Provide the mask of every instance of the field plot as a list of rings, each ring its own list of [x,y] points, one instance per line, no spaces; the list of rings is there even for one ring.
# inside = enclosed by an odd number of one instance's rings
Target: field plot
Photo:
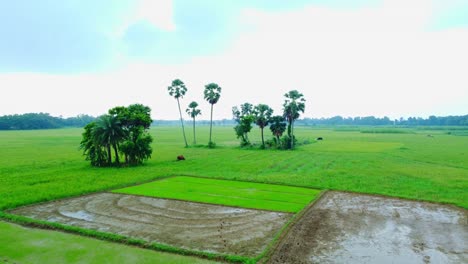
[[[453,207],[427,203],[364,195],[336,192],[327,192],[315,203],[291,229],[270,259],[269,263],[422,263],[468,263],[468,214],[466,210]]]
[[[254,257],[262,252],[275,235],[291,216],[289,213],[271,212],[180,201],[110,193],[102,193],[57,201],[39,205],[21,208],[13,211],[12,213],[52,222],[56,222],[79,227],[118,234],[151,242],[156,242],[182,248],[194,250]]]
[[[0,263],[7,264],[22,263],[20,264],[33,263],[61,264],[74,263],[98,264],[107,263],[132,264],[153,264],[157,263],[172,264],[183,264],[187,263],[196,264],[214,264],[217,262],[202,259],[195,257],[183,256],[139,248],[95,239],[61,232],[25,227],[0,221],[1,234],[0,237]]]
[[[134,186],[113,191],[119,193],[148,196],[162,198],[177,199],[197,202],[210,203],[256,209],[295,213],[299,211],[312,201],[320,192],[319,190],[297,187],[236,181],[226,180],[221,180],[181,176],[177,176],[159,180],[145,184]]]
[[[12,211],[12,213],[38,219],[140,239],[152,243],[159,243],[183,249],[255,258],[263,252],[283,227],[291,218],[293,214],[303,208],[318,195],[320,191],[304,188],[200,178],[179,176],[167,178],[140,185],[117,190],[111,193],[101,193],[19,208]],[[198,201],[203,203],[188,202],[184,200]],[[231,205],[237,207],[229,207],[224,205]],[[251,208],[264,209],[257,210]]]

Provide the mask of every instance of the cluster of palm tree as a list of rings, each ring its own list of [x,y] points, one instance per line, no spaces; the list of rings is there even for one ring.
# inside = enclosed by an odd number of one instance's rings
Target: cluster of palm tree
[[[293,149],[295,144],[294,127],[294,121],[298,119],[301,112],[303,113],[305,109],[305,100],[302,94],[296,90],[292,90],[284,95],[286,98],[283,107],[283,115],[273,116],[273,109],[265,104],[258,104],[256,107],[249,103],[244,103],[240,107],[235,106],[232,110],[235,121],[238,123],[234,129],[238,138],[241,139],[241,146],[251,146],[248,135],[252,128],[252,124],[254,123],[261,129],[262,148],[265,148],[264,132],[264,128],[270,124],[270,129],[274,136],[274,140],[273,141],[278,148]],[[287,126],[287,134],[285,137],[281,138],[286,129]]]
[[[205,86],[204,95],[204,99],[211,105],[210,128],[208,147],[213,147],[216,145],[212,140],[213,106],[219,101],[221,94],[221,88],[218,84],[214,83],[210,83]],[[187,89],[183,81],[179,79],[174,79],[168,89],[169,95],[174,97],[177,101],[181,124],[185,146],[188,147],[188,145],[185,133],[184,122],[180,105],[180,99],[187,93]],[[196,143],[195,124],[195,120],[198,115],[201,115],[201,110],[197,109],[198,103],[194,101],[191,102],[186,110],[187,114],[193,119],[193,134],[194,138],[193,141],[195,145]]]
[[[151,108],[140,104],[134,104],[127,107],[116,107],[109,110],[108,113],[99,117],[94,121],[85,126],[85,131],[82,135],[82,140],[79,147],[83,149],[83,153],[93,166],[103,167],[107,166],[134,165],[140,164],[145,160],[151,157],[152,151],[151,144],[153,138],[149,135],[148,130],[152,122],[150,114]],[[121,164],[120,157],[123,156],[125,161]],[[112,156],[112,149],[114,153]]]

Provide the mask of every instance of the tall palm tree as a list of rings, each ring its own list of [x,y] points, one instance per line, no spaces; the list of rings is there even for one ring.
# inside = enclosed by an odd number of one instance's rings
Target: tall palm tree
[[[262,147],[265,148],[264,135],[264,127],[266,127],[269,123],[271,117],[273,113],[273,109],[268,106],[269,105],[264,104],[260,104],[254,107],[253,113],[255,118],[255,122],[260,128],[261,129]]]
[[[171,86],[168,87],[169,95],[174,97],[177,100],[180,117],[180,119],[182,127],[185,146],[188,147],[185,132],[183,119],[180,106],[179,98],[183,98],[187,90],[187,89],[184,83],[179,79],[175,79],[174,81],[173,79]]]
[[[103,115],[96,121],[96,125],[93,134],[94,138],[98,140],[102,145],[106,147],[107,151],[108,165],[112,165],[111,146],[114,150],[116,164],[120,163],[118,151],[118,145],[121,140],[123,140],[125,133],[120,124],[120,120],[116,116],[110,115]]]
[[[304,112],[305,108],[305,98],[304,100],[303,95],[296,90],[292,90],[284,95],[286,97],[285,101],[283,105],[284,116],[288,122],[288,134],[290,138],[291,142],[291,149],[295,148],[294,147],[294,121],[299,118],[300,114],[299,112]]]
[[[213,105],[217,103],[220,99],[221,87],[219,86],[215,83],[212,83],[205,85],[204,95],[204,99],[208,101],[211,105],[211,110],[210,127],[209,142],[209,146],[213,146],[212,137],[212,130],[213,110]]]
[[[188,114],[193,120],[193,135],[194,139],[193,141],[195,145],[196,143],[196,136],[195,131],[196,133],[195,126],[195,120],[198,115],[201,115],[201,110],[196,108],[198,107],[198,103],[194,101],[192,101],[189,105],[186,111]]]

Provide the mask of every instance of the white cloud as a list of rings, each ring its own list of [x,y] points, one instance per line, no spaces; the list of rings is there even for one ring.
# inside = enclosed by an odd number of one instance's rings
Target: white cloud
[[[193,99],[199,102],[205,119],[209,119],[209,106],[203,99],[203,86],[210,82],[217,82],[223,89],[221,100],[215,107],[215,119],[231,118],[231,106],[245,102],[270,104],[279,114],[285,91],[296,89],[304,93],[307,103],[305,116],[312,117],[340,115],[346,116],[369,115],[397,117],[460,114],[468,114],[468,78],[466,74],[466,63],[468,59],[468,30],[428,31],[426,27],[434,10],[429,1],[418,1],[388,0],[382,6],[364,9],[340,9],[309,7],[299,10],[284,12],[267,12],[250,9],[244,11],[239,19],[249,29],[239,36],[229,49],[221,55],[194,58],[188,63],[180,65],[130,64],[114,72],[82,75],[58,76],[31,74],[0,75],[0,86],[10,90],[9,95],[0,97],[0,114],[47,111],[53,114],[74,115],[81,113],[99,114],[116,105],[126,105],[138,102],[152,106],[154,118],[177,119],[178,115],[175,100],[168,95],[166,88],[174,78],[181,78],[187,85],[189,90],[181,105],[185,108]],[[170,29],[170,20],[163,19]]]
[[[133,24],[141,22],[146,22],[161,30],[169,32],[177,29],[174,19],[173,0],[137,0],[130,8],[126,14],[122,14],[119,21],[108,34],[110,38],[111,36],[114,40],[119,41],[123,37],[127,29]]]
[[[172,0],[141,0],[141,1],[136,13],[136,17],[140,19],[145,20],[151,23],[158,28],[163,30],[170,31],[174,31],[176,28],[173,18],[173,5]]]

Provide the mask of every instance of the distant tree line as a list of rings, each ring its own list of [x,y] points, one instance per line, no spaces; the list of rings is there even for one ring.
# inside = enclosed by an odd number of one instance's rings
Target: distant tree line
[[[385,125],[410,126],[468,126],[468,115],[458,116],[447,116],[443,117],[439,116],[434,116],[432,115],[427,118],[415,117],[410,117],[406,119],[402,118],[393,120],[387,117],[380,118],[372,116],[362,117],[345,117],[337,116],[329,118],[305,118],[297,121],[297,125],[308,125],[306,126],[315,125],[370,125],[374,126]]]
[[[380,118],[372,116],[362,117],[345,117],[337,116],[329,118],[309,118],[299,119],[295,121],[297,125],[305,126],[322,125],[370,125],[374,126],[381,125],[418,126],[468,126],[468,114],[461,116],[430,116],[429,118],[411,117],[406,119],[402,118],[394,120],[387,117]],[[75,117],[64,118],[51,116],[47,113],[28,113],[28,114],[0,116],[0,130],[22,130],[45,129],[49,129],[69,127],[83,127],[97,118],[89,115],[79,115]],[[153,120],[152,126],[180,126],[180,120]],[[221,120],[212,120],[214,126],[235,126],[237,123],[235,119],[223,119]],[[196,120],[197,125],[205,126],[210,125],[211,120]],[[183,121],[188,125],[193,125],[193,121]]]
[[[47,113],[29,113],[25,114],[20,114],[0,116],[0,130],[23,130],[46,129],[51,129],[69,127],[82,127],[96,119],[97,118],[87,115],[79,115],[75,117],[64,118],[60,117],[54,117]]]

